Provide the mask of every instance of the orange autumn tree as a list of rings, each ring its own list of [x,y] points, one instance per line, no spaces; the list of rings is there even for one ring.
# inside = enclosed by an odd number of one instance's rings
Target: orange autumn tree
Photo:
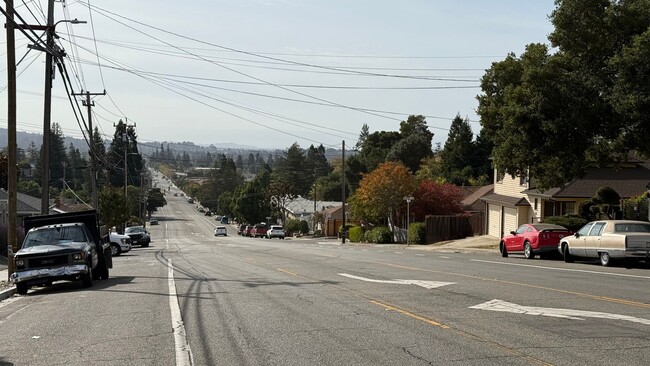
[[[379,165],[374,171],[364,174],[354,195],[350,200],[352,215],[357,218],[362,218],[374,222],[384,222],[388,217],[392,217],[395,211],[404,205],[403,197],[412,194],[416,187],[417,183],[414,177],[406,166],[399,162],[387,162]]]

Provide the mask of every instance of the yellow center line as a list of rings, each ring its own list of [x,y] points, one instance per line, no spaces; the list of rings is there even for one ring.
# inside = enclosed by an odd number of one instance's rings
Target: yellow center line
[[[394,311],[410,317],[424,322],[434,326],[440,327],[444,329],[449,329],[449,326],[442,324],[430,319],[417,315],[413,313],[397,307],[380,302],[379,301],[371,300],[370,302],[385,308],[388,310]]]

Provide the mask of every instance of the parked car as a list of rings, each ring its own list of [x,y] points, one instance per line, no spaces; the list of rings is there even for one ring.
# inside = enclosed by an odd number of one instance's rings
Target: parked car
[[[271,225],[267,231],[266,233],[266,237],[270,239],[274,238],[276,237],[280,239],[284,239],[285,237],[285,232],[282,226],[276,225]]]
[[[250,237],[252,237],[252,234],[253,226],[249,225],[247,225],[244,231],[244,232],[243,236]]]
[[[217,236],[221,235],[226,236],[227,236],[227,230],[225,226],[217,226],[214,230],[214,235]]]
[[[251,236],[256,238],[259,237],[265,237],[267,232],[268,228],[265,223],[259,223],[254,225],[252,230],[251,231]]]
[[[603,266],[610,266],[614,260],[629,260],[650,262],[650,223],[642,221],[620,220],[602,220],[588,223],[580,229],[573,235],[563,238],[558,246],[559,252],[563,255],[565,262],[572,262],[576,257],[593,258],[598,258]]]
[[[523,224],[515,231],[511,231],[510,234],[503,237],[500,242],[499,247],[502,257],[507,257],[509,253],[518,252],[523,252],[526,259],[532,259],[539,254],[555,253],[558,244],[563,237],[572,235],[573,233],[563,226],[550,224],[536,223],[538,224]]]
[[[111,253],[114,257],[128,252],[132,249],[131,240],[129,236],[120,234],[115,232],[110,232],[109,237],[111,248]]]
[[[239,235],[243,235],[241,236],[245,235],[245,231],[247,226],[248,225],[243,224],[239,225],[237,233]]]
[[[143,226],[134,226],[125,228],[125,235],[128,235],[131,239],[131,245],[139,245],[142,247],[148,247],[151,241],[149,233],[145,230]]]

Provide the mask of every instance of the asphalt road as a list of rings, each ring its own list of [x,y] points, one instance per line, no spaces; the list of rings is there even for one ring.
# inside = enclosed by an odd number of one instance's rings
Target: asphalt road
[[[233,226],[228,226],[229,237],[214,237],[215,220],[200,213],[173,189],[167,195],[168,205],[155,214],[160,224],[150,228],[153,240],[149,248],[136,247],[131,253],[115,258],[110,280],[96,282],[91,289],[81,289],[80,283],[64,282],[50,287],[32,289],[27,296],[16,296],[0,303],[0,364],[31,365],[400,365],[647,365],[650,358],[650,271],[645,268],[604,268],[594,263],[567,263],[549,260],[526,260],[522,257],[438,252],[393,246],[340,245],[338,241],[307,239],[258,239],[238,237]]]

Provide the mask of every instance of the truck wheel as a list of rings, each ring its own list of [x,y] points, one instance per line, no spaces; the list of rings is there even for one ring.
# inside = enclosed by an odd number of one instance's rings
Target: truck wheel
[[[600,261],[601,265],[606,267],[611,265],[611,260],[610,255],[606,252],[601,252],[599,258],[600,256]]]
[[[534,259],[535,257],[532,247],[529,242],[525,242],[524,245],[524,257],[527,259]]]
[[[111,255],[115,257],[120,255],[121,253],[121,248],[118,244],[114,243],[111,243]]]
[[[29,287],[26,283],[17,283],[16,286],[16,292],[21,295],[23,295],[27,294]]]
[[[508,257],[507,248],[506,250],[505,243],[501,242],[499,247],[501,256],[505,258],[506,257]]]
[[[87,288],[87,287],[91,287],[93,284],[93,271],[88,267],[89,269],[87,273],[82,275],[81,278],[82,283],[82,287]]]

